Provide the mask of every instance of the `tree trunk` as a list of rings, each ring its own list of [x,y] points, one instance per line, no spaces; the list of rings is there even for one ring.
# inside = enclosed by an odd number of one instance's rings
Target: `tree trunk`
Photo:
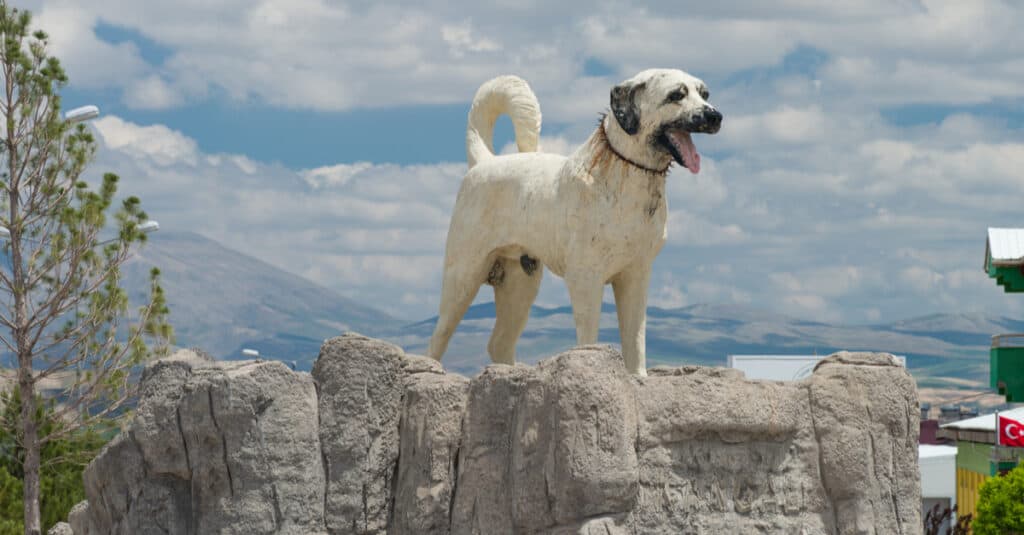
[[[40,449],[38,433],[38,423],[35,419],[35,402],[34,381],[31,368],[26,369],[23,365],[19,371],[19,384],[21,400],[21,415],[22,439],[25,455],[23,467],[24,474],[23,491],[24,519],[24,535],[41,535],[40,500]]]

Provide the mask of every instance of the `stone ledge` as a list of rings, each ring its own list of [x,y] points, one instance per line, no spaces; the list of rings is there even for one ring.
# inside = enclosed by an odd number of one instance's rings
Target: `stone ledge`
[[[85,471],[87,502],[75,507],[62,534],[195,533],[575,533],[590,534],[786,532],[822,533],[919,533],[920,493],[917,469],[918,398],[911,376],[888,354],[838,353],[823,360],[808,379],[792,382],[751,381],[735,370],[692,366],[652,368],[645,379],[626,374],[618,350],[608,345],[575,348],[531,366],[491,365],[473,379],[447,373],[433,360],[409,354],[386,342],[352,334],[326,340],[312,374],[294,372],[278,362],[212,363],[183,358],[147,367],[139,407],[130,431],[113,440]]]

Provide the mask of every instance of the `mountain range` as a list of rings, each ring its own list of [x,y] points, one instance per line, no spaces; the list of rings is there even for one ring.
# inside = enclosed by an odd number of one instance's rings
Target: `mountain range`
[[[263,357],[296,362],[298,369],[310,369],[323,340],[349,330],[391,341],[414,353],[424,352],[436,318],[414,321],[390,316],[369,304],[356,302],[334,291],[193,233],[165,232],[157,233],[126,267],[126,283],[141,299],[149,267],[160,266],[179,346],[198,347],[222,359],[242,359],[242,348],[258,349]],[[941,386],[966,381],[979,384],[987,382],[989,341],[992,334],[1024,331],[1024,321],[993,315],[963,314],[934,314],[885,324],[841,325],[802,320],[765,310],[735,304],[700,304],[676,309],[649,308],[647,328],[648,365],[683,364],[725,365],[728,354],[827,354],[840,349],[885,351],[905,356],[920,385]],[[532,362],[575,345],[575,333],[570,306],[554,308],[533,307],[529,324],[517,348],[519,361]],[[487,364],[486,345],[494,319],[493,302],[472,306],[457,331],[443,362],[448,369],[471,374]],[[618,343],[617,323],[613,304],[604,304],[600,335],[601,342]]]

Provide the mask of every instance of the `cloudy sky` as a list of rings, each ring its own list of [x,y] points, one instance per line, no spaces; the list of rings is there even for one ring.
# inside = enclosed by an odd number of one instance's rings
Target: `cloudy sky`
[[[626,2],[314,0],[10,1],[33,11],[70,76],[64,106],[98,104],[104,115],[92,123],[102,141],[94,172],[116,171],[164,228],[197,232],[406,319],[435,315],[447,221],[465,164],[464,130],[469,101],[479,84],[496,74],[515,73],[530,81],[544,110],[543,149],[567,154],[589,134],[613,84],[647,67],[678,67],[704,79],[725,119],[720,134],[695,140],[704,157],[700,176],[676,170],[668,178],[671,240],[655,264],[650,296],[652,305],[672,307],[698,303],[737,303],[806,318],[851,323],[887,321],[934,312],[989,312],[1024,315],[1024,299],[1003,294],[981,270],[987,226],[1024,226],[1024,49],[1022,3],[991,1],[810,1]],[[563,283],[548,274],[538,304],[568,304]],[[509,145],[511,127],[502,122],[497,146]],[[492,299],[487,287],[477,300]]]

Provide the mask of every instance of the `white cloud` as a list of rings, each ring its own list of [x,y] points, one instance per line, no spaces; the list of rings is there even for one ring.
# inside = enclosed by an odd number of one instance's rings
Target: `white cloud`
[[[820,296],[811,294],[795,294],[784,296],[779,304],[780,311],[796,317],[809,318],[813,318],[817,321],[839,321],[842,317],[841,311],[836,307],[830,306],[830,303]]]
[[[133,43],[110,44],[99,39],[93,32],[93,27],[98,21],[97,13],[84,4],[62,2],[43,2],[41,7],[34,9],[34,28],[45,30],[49,36],[50,52],[60,59],[71,80],[76,84],[90,88],[118,87],[123,84],[133,82],[149,70]]]
[[[123,120],[115,116],[105,116],[93,122],[105,146],[136,157],[149,158],[158,165],[166,166],[183,163],[194,167],[198,162],[199,152],[195,141],[177,131],[172,130],[162,125],[140,126]]]
[[[362,164],[331,166],[312,170],[296,171],[233,154],[204,154],[190,137],[161,125],[140,126],[112,115],[93,122],[101,145],[97,161],[90,169],[94,179],[102,171],[113,170],[122,176],[121,194],[140,196],[146,211],[168,231],[183,230],[198,232],[278,266],[407,318],[433,313],[431,298],[438,287],[449,214],[465,164],[445,164],[410,166]],[[406,293],[424,296],[412,313]]]
[[[475,34],[468,20],[460,24],[446,24],[441,27],[441,34],[442,38],[449,46],[449,50],[453,57],[458,58],[463,58],[467,53],[488,52],[493,52],[501,50],[501,45],[493,40],[485,37],[481,37]]]
[[[344,185],[354,176],[358,173],[371,168],[372,164],[368,162],[360,162],[353,164],[340,164],[316,168],[304,171],[302,175],[305,181],[315,188],[323,187]]]
[[[827,118],[818,106],[799,109],[788,106],[784,106],[778,109],[753,115],[740,115],[729,118],[729,143],[755,150],[760,146],[765,144],[778,145],[776,144],[795,145],[811,143],[818,140],[827,132],[826,127]]]
[[[1017,98],[1023,46],[1016,37],[1022,6],[993,0],[974,2],[828,3],[788,2],[767,7],[751,2],[707,3],[679,11],[677,4],[564,2],[541,7],[533,2],[409,2],[345,3],[320,0],[191,2],[95,0],[86,7],[63,0],[26,1],[39,9],[38,23],[53,33],[55,50],[68,66],[74,82],[90,86],[125,88],[125,100],[135,105],[170,106],[220,90],[236,99],[292,108],[343,110],[361,107],[466,102],[483,79],[509,72],[525,76],[539,94],[547,117],[559,121],[588,119],[606,106],[608,85],[652,65],[679,66],[706,78],[722,78],[737,71],[771,67],[801,44],[826,51],[830,56],[816,80],[780,79],[772,92],[759,85],[744,99],[758,101],[796,87],[806,100],[824,96],[850,111],[872,105],[918,102],[981,103],[1002,97]],[[173,51],[162,65],[146,65],[130,42],[112,46],[97,38],[92,29],[99,20],[131,29]],[[583,61],[595,56],[615,72],[608,76],[583,76]],[[778,135],[813,136],[814,126],[802,122],[779,127]]]
[[[184,98],[178,91],[157,75],[152,75],[133,81],[125,87],[124,101],[131,109],[165,109],[177,106],[184,102]]]
[[[670,209],[668,225],[668,239],[671,244],[680,246],[697,245],[711,245],[743,242],[748,238],[743,229],[735,223],[725,224],[712,223],[682,209]]]

